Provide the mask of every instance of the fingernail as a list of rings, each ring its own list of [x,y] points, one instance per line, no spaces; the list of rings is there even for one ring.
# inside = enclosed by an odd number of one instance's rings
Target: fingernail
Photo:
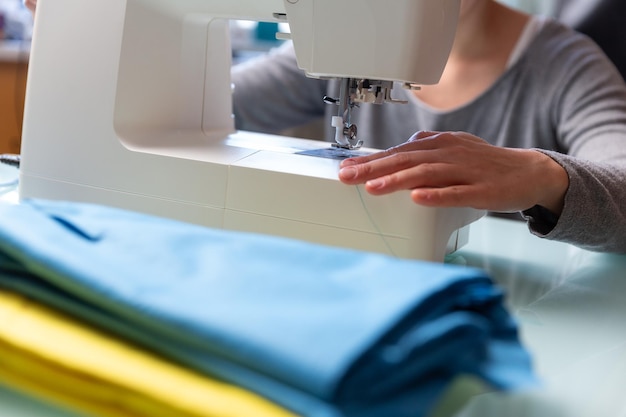
[[[373,189],[378,189],[382,188],[385,184],[385,181],[382,179],[373,179],[375,180],[371,180],[366,183],[367,187]]]
[[[356,161],[352,159],[346,159],[342,161],[341,160],[340,166],[342,167],[346,167],[356,165]]]
[[[356,178],[357,174],[357,169],[353,167],[348,166],[348,167],[340,169],[339,174],[343,179],[350,180]]]

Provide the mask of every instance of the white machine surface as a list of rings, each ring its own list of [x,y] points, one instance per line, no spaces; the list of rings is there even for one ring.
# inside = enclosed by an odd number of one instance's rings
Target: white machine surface
[[[121,207],[214,227],[273,234],[411,258],[440,260],[467,241],[467,226],[485,213],[470,209],[434,209],[413,205],[407,193],[371,198],[362,188],[343,185],[337,179],[339,159],[355,153],[360,144],[350,121],[350,109],[356,104],[373,105],[393,101],[391,87],[399,85],[409,88],[438,82],[454,38],[460,0],[273,0],[58,0],[39,4],[30,61],[21,155],[20,197],[78,200]],[[231,55],[228,32],[228,19],[289,22],[299,66],[311,76],[342,78],[345,89],[334,103],[339,109],[332,123],[337,129],[335,148],[327,143],[234,131],[230,77]],[[388,48],[400,39],[410,40],[410,47]],[[302,151],[322,152],[326,157],[303,155]]]

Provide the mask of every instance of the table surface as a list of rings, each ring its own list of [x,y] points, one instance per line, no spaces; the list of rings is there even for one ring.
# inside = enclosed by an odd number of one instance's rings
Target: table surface
[[[626,384],[626,256],[590,252],[567,244],[541,239],[530,234],[525,223],[492,218],[486,218],[472,225],[470,243],[459,251],[468,264],[486,269],[498,284],[506,290],[508,307],[520,324],[521,339],[533,356],[536,371],[545,384],[541,392],[523,395],[512,401],[518,416],[626,416],[626,399],[623,394],[623,388]],[[508,402],[494,400],[490,407],[483,403],[479,412],[467,412],[472,416],[497,416],[498,404]]]
[[[538,238],[530,234],[523,222],[486,217],[471,225],[469,243],[455,254],[454,262],[484,268],[507,293],[507,306],[519,322],[522,341],[531,353],[536,371],[542,382],[542,387],[533,391],[509,395],[489,394],[477,396],[457,415],[464,417],[515,416],[548,416],[552,417],[587,416],[626,416],[626,401],[622,393],[626,378],[626,256],[588,252],[570,245]],[[78,417],[75,413],[66,412],[0,386],[0,415],[10,417]],[[0,200],[18,202],[16,185],[2,186],[17,175],[17,169],[0,166]]]

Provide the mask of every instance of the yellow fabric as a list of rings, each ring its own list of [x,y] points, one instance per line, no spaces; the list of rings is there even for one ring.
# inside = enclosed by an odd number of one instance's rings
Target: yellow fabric
[[[227,417],[244,416],[267,417],[293,417],[290,412],[246,390],[212,379],[171,363],[87,326],[74,319],[11,292],[0,290],[0,379],[15,388],[40,396],[82,412],[104,417],[151,417],[155,416],[182,417]]]

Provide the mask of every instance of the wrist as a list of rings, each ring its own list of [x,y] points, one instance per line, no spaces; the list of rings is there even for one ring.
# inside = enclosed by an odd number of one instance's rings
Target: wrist
[[[534,150],[538,156],[540,169],[539,174],[540,182],[538,188],[540,192],[536,204],[543,207],[558,216],[561,214],[564,206],[565,196],[569,186],[569,176],[566,170],[556,161],[548,155],[538,151]]]

